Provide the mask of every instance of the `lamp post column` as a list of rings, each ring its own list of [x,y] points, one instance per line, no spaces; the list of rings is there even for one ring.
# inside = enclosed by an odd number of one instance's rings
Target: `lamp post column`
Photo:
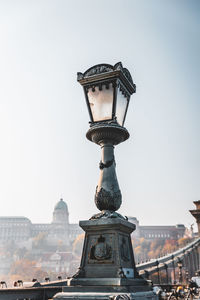
[[[116,165],[114,155],[114,146],[124,141],[129,138],[129,134],[125,127],[119,126],[115,121],[109,124],[105,123],[95,124],[89,129],[86,135],[89,140],[101,146],[101,160],[99,165],[100,171],[100,175],[98,183],[95,194],[95,203],[97,207],[101,212],[91,217],[91,219],[97,219],[103,217],[109,216],[120,217],[124,219],[121,215],[115,212],[120,208],[122,201],[122,197],[117,178],[116,173]]]
[[[121,191],[120,191],[117,179],[115,170],[114,147],[113,145],[105,143],[102,143],[101,147],[102,151],[102,158],[99,165],[100,171],[100,176],[96,190],[95,199],[95,203],[97,207],[100,211],[107,210],[111,211],[115,211],[119,209],[121,205],[122,200]]]

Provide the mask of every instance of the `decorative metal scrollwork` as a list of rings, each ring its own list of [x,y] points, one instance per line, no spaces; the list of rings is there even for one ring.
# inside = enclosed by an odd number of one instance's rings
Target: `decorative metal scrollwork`
[[[72,277],[73,278],[81,278],[85,277],[85,272],[83,268],[81,267],[79,267],[77,271]]]
[[[122,215],[114,211],[104,210],[102,211],[101,212],[101,213],[96,214],[91,217],[90,220],[99,219],[104,218],[102,219],[111,218],[119,218],[124,220],[128,220],[129,219],[125,216],[122,216]]]
[[[114,157],[112,160],[108,161],[105,163],[104,163],[101,161],[100,160],[99,166],[100,170],[104,170],[102,169],[111,167],[114,162]]]
[[[126,278],[126,275],[125,275],[123,270],[121,266],[118,270],[118,274],[119,278]]]
[[[97,187],[95,197],[95,202],[98,209],[102,211],[102,210],[106,210],[115,211],[120,207],[122,200],[121,192],[120,190],[114,191],[107,191],[103,188],[102,187],[99,192],[98,190],[97,192],[98,186]]]

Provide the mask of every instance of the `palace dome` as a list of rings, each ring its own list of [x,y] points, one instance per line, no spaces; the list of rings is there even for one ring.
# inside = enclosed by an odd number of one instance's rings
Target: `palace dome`
[[[56,210],[59,210],[68,211],[68,207],[65,201],[61,198],[57,203],[54,208],[54,212]]]
[[[65,201],[61,198],[57,203],[54,208],[53,215],[53,221],[51,222],[56,223],[69,223],[68,216],[69,216],[68,207]]]

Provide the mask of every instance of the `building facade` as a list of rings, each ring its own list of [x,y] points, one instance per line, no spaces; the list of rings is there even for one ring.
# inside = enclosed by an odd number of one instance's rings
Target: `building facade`
[[[0,217],[0,243],[4,244],[8,242],[18,244],[22,244],[27,241],[33,238],[38,236],[39,234],[44,233],[49,245],[54,245],[60,241],[61,241],[63,245],[68,245],[75,239],[77,235],[83,232],[78,224],[69,224],[69,215],[68,208],[66,202],[60,199],[54,208],[52,222],[48,224],[43,223],[35,224],[31,222],[28,218],[24,217]]]
[[[47,224],[43,223],[37,224],[32,223],[28,218],[24,217],[0,217],[0,241],[1,245],[14,242],[14,243],[19,245],[32,239],[42,233],[45,234],[45,237],[49,245],[56,245],[60,241],[64,245],[70,245],[75,239],[78,235],[83,233],[82,229],[80,228],[78,224],[69,224],[69,215],[68,208],[66,202],[60,199],[54,208],[52,222]],[[140,226],[137,218],[133,217],[129,217],[128,220],[136,225],[136,229],[133,233],[133,237],[137,238],[154,239],[177,239],[183,237],[186,229],[184,225],[180,224],[173,226]]]
[[[149,240],[158,239],[178,239],[184,237],[184,236],[186,232],[186,227],[182,224],[173,225],[169,226],[161,226],[157,225],[151,226],[140,226],[138,221],[137,218],[133,217],[128,217],[128,220],[136,225],[136,229],[133,233],[132,236],[136,238],[144,238]]]
[[[76,270],[77,269],[80,262],[76,258],[71,252],[63,252],[57,251],[54,253],[43,253],[38,262],[36,266],[48,272],[52,272],[52,271],[56,273],[65,273],[69,274]],[[75,264],[76,262],[75,269],[74,271],[73,267],[73,264]]]

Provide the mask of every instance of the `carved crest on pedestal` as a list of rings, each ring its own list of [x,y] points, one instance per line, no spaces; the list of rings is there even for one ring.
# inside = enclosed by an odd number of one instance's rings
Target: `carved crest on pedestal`
[[[111,246],[110,246],[106,243],[105,238],[104,236],[100,235],[96,243],[91,246],[91,249],[89,254],[89,258],[93,260],[101,261],[110,259],[112,254],[112,251]]]

